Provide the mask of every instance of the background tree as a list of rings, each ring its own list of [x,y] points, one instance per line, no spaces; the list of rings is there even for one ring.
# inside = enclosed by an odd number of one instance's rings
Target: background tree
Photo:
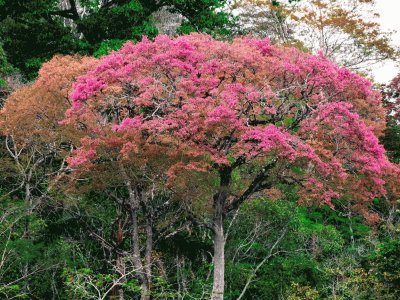
[[[243,14],[244,27],[246,32],[250,32],[258,36],[266,36],[279,43],[290,44],[314,53],[321,50],[324,54],[334,62],[352,69],[364,71],[373,64],[388,59],[395,59],[398,55],[398,50],[390,43],[390,34],[383,31],[375,20],[377,13],[374,9],[374,0],[360,1],[356,0],[336,1],[315,0],[309,1],[260,1],[245,0],[234,2],[233,8],[237,9],[239,16]]]
[[[384,97],[384,105],[386,110],[387,126],[385,134],[382,138],[382,142],[387,150],[390,158],[394,161],[398,163],[400,162],[400,120],[399,116],[400,108],[400,77],[398,74],[388,85],[382,88]]]
[[[231,21],[229,15],[219,9],[224,5],[225,1],[220,0],[184,1],[158,1],[124,0],[120,1],[108,0],[85,0],[79,1],[71,0],[57,1],[59,0],[21,1],[4,0],[0,2],[0,37],[10,63],[19,69],[30,78],[34,77],[41,64],[56,54],[70,54],[74,53],[89,54],[96,53],[100,55],[117,48],[126,40],[139,40],[144,35],[151,38],[157,35],[158,31],[155,25],[154,13],[164,8],[183,17],[179,32],[204,31],[221,35],[227,35],[228,31],[225,26]]]
[[[16,71],[7,60],[6,54],[3,49],[0,43],[0,105],[2,106],[5,99],[11,92],[23,84],[20,76],[18,75]]]
[[[41,207],[48,198],[48,180],[50,176],[57,177],[65,167],[65,156],[69,153],[72,146],[71,142],[75,139],[74,134],[69,134],[67,127],[62,127],[63,131],[58,123],[63,117],[64,111],[69,104],[68,95],[71,84],[78,74],[82,74],[95,60],[91,58],[56,57],[42,68],[38,81],[33,84],[22,87],[8,97],[0,113],[0,123],[1,133],[4,137],[4,148],[8,156],[2,157],[2,163],[4,164],[3,177],[9,176],[8,185],[8,194],[24,198],[24,206],[26,211],[23,217],[24,222],[22,237],[28,245],[31,241],[32,229],[32,219],[33,211]],[[26,279],[31,272],[28,263],[21,269],[22,277]],[[29,282],[25,280],[25,293],[29,291]]]

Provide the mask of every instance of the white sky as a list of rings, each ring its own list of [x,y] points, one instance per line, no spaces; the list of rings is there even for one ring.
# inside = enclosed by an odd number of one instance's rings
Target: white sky
[[[400,0],[376,0],[376,8],[380,16],[379,20],[381,24],[383,30],[393,31],[393,30],[397,31],[393,36],[393,44],[398,47],[400,47]],[[383,64],[377,65],[373,68],[373,74],[376,81],[382,83],[387,83],[397,75],[400,71],[399,62],[387,62]]]

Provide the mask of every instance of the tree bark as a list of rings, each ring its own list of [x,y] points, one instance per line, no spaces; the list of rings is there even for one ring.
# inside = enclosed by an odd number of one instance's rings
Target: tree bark
[[[125,184],[129,193],[129,204],[131,224],[132,227],[131,232],[131,245],[132,259],[135,269],[141,285],[141,300],[146,300],[150,299],[149,292],[149,287],[148,283],[145,269],[141,259],[140,246],[139,229],[138,216],[138,212],[140,205],[141,201],[142,193],[138,187],[133,185],[123,165],[121,163],[120,168],[121,174],[125,180]]]
[[[27,182],[25,186],[25,202],[27,206],[27,211],[24,222],[24,227],[22,239],[27,240],[31,239],[30,238],[30,218],[32,213],[33,205],[31,193],[31,187],[29,182],[31,178],[32,171],[31,170],[28,174],[27,178]],[[26,262],[23,268],[23,273],[22,275],[24,279],[23,290],[27,295],[29,291],[29,282],[28,278],[29,270],[29,262]]]
[[[148,300],[149,298],[148,294],[149,290],[148,284],[145,271],[141,259],[139,243],[139,232],[138,223],[137,208],[132,206],[131,211],[131,217],[132,231],[131,235],[132,241],[132,252],[133,262],[134,266],[137,271],[137,274],[140,280],[141,286],[141,300]]]
[[[152,260],[153,240],[153,236],[152,217],[150,213],[146,215],[146,239],[145,260],[145,267],[147,286],[149,292],[151,290],[152,282]],[[143,299],[150,299],[150,295],[147,297]]]
[[[223,223],[224,220],[222,207],[223,208],[224,201],[222,196],[216,201],[216,205],[214,215],[214,222],[213,226],[214,232],[214,256],[213,260],[214,268],[214,277],[212,295],[212,300],[222,300],[224,293],[224,277],[225,265],[224,249],[225,245]]]
[[[120,253],[118,251],[123,241],[123,232],[121,219],[119,217],[117,224],[116,242],[117,248],[117,252],[116,267],[118,272],[121,277],[125,276],[125,267],[124,256]],[[116,295],[118,300],[124,300],[124,290],[122,286],[118,286],[116,290]],[[125,279],[120,283],[124,283],[126,281]]]
[[[225,259],[224,252],[225,243],[224,228],[225,206],[228,195],[228,191],[227,190],[229,185],[231,174],[231,170],[225,168],[220,171],[220,190],[214,197],[214,215],[213,220],[214,242],[214,253],[213,262],[214,266],[213,281],[213,286],[211,298],[213,300],[223,300],[224,294]]]
[[[122,255],[118,254],[117,260],[116,262],[116,266],[119,271],[120,274],[118,275],[123,276],[125,275],[125,266]],[[118,286],[115,294],[118,300],[124,300],[124,291],[123,287],[119,286]],[[120,283],[124,283],[126,281],[124,280]]]

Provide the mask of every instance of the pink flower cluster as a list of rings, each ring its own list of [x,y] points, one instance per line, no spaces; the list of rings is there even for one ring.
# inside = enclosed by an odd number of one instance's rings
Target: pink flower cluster
[[[383,149],[374,133],[379,131],[383,110],[378,93],[372,90],[370,82],[356,74],[335,65],[321,54],[316,56],[303,53],[297,49],[274,46],[268,41],[251,38],[237,38],[231,42],[221,42],[202,34],[193,34],[172,39],[164,36],[157,37],[154,42],[144,39],[136,44],[128,43],[120,50],[102,58],[98,65],[77,81],[70,97],[74,104],[68,117],[75,116],[80,122],[98,125],[95,138],[107,144],[112,134],[118,137],[120,153],[132,150],[138,155],[145,156],[146,152],[141,153],[142,146],[148,144],[170,145],[170,152],[179,151],[184,160],[166,167],[170,176],[184,165],[186,170],[206,171],[204,161],[215,168],[242,160],[246,163],[266,164],[273,156],[283,167],[280,176],[290,173],[288,167],[297,166],[303,171],[296,175],[298,180],[307,180],[305,191],[321,203],[331,206],[331,198],[337,198],[346,192],[346,185],[353,184],[356,177],[362,175],[364,188],[359,191],[369,198],[381,195],[385,192],[384,174],[390,165]],[[74,165],[84,164],[96,156],[96,142],[92,150],[78,150],[69,162]],[[201,156],[204,163],[198,161]]]

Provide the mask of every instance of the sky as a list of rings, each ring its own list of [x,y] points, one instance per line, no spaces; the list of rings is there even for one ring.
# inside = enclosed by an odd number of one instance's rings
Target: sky
[[[394,45],[400,47],[400,0],[376,0],[376,9],[380,15],[379,21],[381,25],[383,30],[387,30],[391,31],[396,30],[398,31],[393,35],[393,39]],[[399,61],[396,66],[396,62],[385,62],[387,63],[377,65],[373,67],[373,74],[376,81],[382,83],[387,83],[397,75],[400,71]]]

